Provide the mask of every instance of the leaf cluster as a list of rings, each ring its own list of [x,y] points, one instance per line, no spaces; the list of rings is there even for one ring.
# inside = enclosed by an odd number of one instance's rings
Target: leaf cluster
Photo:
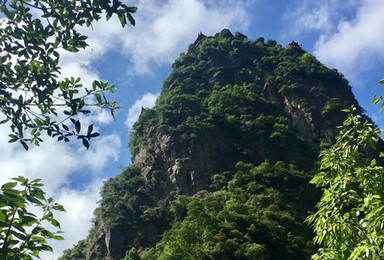
[[[324,150],[321,154],[321,165],[320,172],[315,175],[311,182],[317,186],[323,188],[323,196],[317,206],[317,211],[308,217],[307,221],[311,224],[316,233],[315,242],[322,246],[312,259],[380,259],[384,257],[384,228],[384,204],[383,197],[384,186],[383,177],[384,171],[382,166],[377,165],[377,160],[372,152],[376,147],[380,139],[380,131],[367,121],[363,121],[360,116],[354,114],[355,108],[351,108],[344,111],[350,114],[344,123],[336,142],[330,149]]]
[[[31,1],[17,0],[0,0],[0,12],[4,17],[0,22],[0,111],[2,115],[0,119],[0,124],[9,124],[11,129],[10,142],[20,141],[24,148],[28,150],[28,143],[38,145],[42,140],[41,135],[44,131],[50,136],[67,142],[71,136],[82,140],[84,146],[89,147],[88,139],[98,136],[88,127],[87,135],[80,133],[80,122],[76,117],[80,114],[89,114],[93,108],[105,108],[110,110],[113,116],[118,107],[115,102],[108,101],[106,93],[113,92],[114,86],[108,83],[95,80],[92,86],[84,86],[79,78],[60,78],[61,68],[59,63],[60,59],[59,51],[63,49],[70,52],[75,52],[87,47],[87,36],[77,31],[80,26],[92,26],[92,23],[105,16],[107,20],[113,15],[117,15],[123,27],[128,23],[134,25],[132,14],[137,11],[135,7],[129,7],[120,1],[101,0],[87,1],[65,0],[61,1],[51,0],[35,0]],[[71,120],[69,125],[64,122]]]
[[[53,211],[65,211],[63,207],[57,203],[53,203],[53,198],[46,198],[40,179],[30,180],[21,176],[13,178],[13,182],[3,184],[0,189],[0,258],[5,260],[32,259],[39,256],[42,251],[53,251],[52,247],[48,245],[48,239],[59,240],[63,240],[60,230],[53,232],[46,228],[48,224],[56,229],[60,229],[60,223],[54,218]],[[39,213],[34,212],[39,211]]]

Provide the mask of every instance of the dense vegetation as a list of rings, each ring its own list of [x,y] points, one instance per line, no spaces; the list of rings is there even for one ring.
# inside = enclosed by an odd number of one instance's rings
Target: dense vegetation
[[[304,259],[312,249],[311,244],[307,243],[312,235],[304,230],[302,218],[303,214],[301,205],[312,204],[311,196],[303,198],[303,193],[310,194],[314,191],[308,187],[305,173],[296,169],[294,165],[286,165],[281,162],[274,164],[265,162],[257,166],[239,162],[234,172],[214,175],[212,185],[212,191],[202,191],[191,197],[179,195],[170,203],[170,211],[174,222],[171,229],[163,234],[163,238],[157,245],[155,249],[148,249],[141,253],[142,259],[272,259]],[[316,192],[312,194],[316,197]],[[298,198],[302,198],[299,203]]]
[[[321,259],[346,259],[350,260],[363,259],[383,259],[384,255],[383,247],[384,235],[383,225],[384,221],[384,186],[383,177],[384,171],[382,159],[373,154],[381,152],[379,157],[383,156],[383,145],[380,139],[380,130],[368,121],[362,121],[360,115],[354,115],[354,107],[345,110],[350,114],[345,121],[335,143],[332,147],[321,152],[321,164],[319,172],[315,175],[311,182],[322,188],[323,195],[317,206],[317,212],[309,216],[307,220],[313,227],[316,234],[314,241],[321,246],[313,257],[314,260]]]
[[[101,192],[100,206],[95,212],[94,225],[88,237],[66,252],[61,259],[255,259],[308,259],[317,250],[312,241],[314,235],[304,221],[320,197],[320,192],[309,184],[321,146],[332,143],[337,133],[336,127],[342,123],[346,116],[339,110],[354,104],[357,108],[357,114],[361,112],[348,83],[338,72],[327,68],[296,44],[289,45],[285,48],[271,40],[265,42],[262,38],[252,41],[240,33],[233,35],[226,29],[212,37],[207,37],[198,43],[189,46],[188,51],[175,61],[171,75],[164,82],[161,94],[154,109],[144,109],[131,134],[130,147],[133,158],[133,165],[124,169],[122,173],[106,182]]]
[[[131,135],[130,148],[133,155],[137,154],[139,147],[146,144],[146,139],[153,129],[152,125],[159,123],[162,130],[170,132],[174,135],[180,135],[185,139],[191,140],[202,132],[218,126],[225,129],[234,129],[235,133],[241,125],[246,137],[249,131],[257,135],[259,131],[252,131],[260,128],[267,132],[260,138],[264,140],[272,133],[288,134],[289,128],[284,126],[290,125],[280,116],[286,116],[280,104],[282,96],[294,96],[299,105],[314,113],[320,113],[319,117],[337,111],[348,106],[355,101],[346,80],[335,70],[328,69],[307,52],[293,48],[285,48],[270,40],[265,43],[262,37],[253,42],[248,40],[244,35],[237,33],[234,37],[227,29],[213,37],[205,38],[198,49],[191,45],[188,52],[175,61],[171,75],[164,83],[163,90],[155,109],[147,111],[142,114]]]

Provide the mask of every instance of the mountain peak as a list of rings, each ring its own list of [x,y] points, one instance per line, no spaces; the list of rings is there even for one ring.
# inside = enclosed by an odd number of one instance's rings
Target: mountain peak
[[[308,211],[312,210],[319,197],[319,192],[308,184],[321,145],[332,142],[345,116],[340,110],[353,104],[360,109],[352,93],[347,80],[335,70],[326,67],[294,41],[285,48],[272,39],[265,42],[263,37],[251,42],[245,35],[225,29],[215,35],[208,37],[200,33],[194,43],[173,63],[173,71],[164,82],[161,94],[154,108],[145,110],[133,127],[130,140],[133,165],[125,169],[123,173],[107,181],[103,188],[100,206],[95,213],[95,225],[82,248],[70,251],[63,258],[78,253],[79,259],[199,259],[307,259],[313,250],[311,242],[312,233],[303,221]]]

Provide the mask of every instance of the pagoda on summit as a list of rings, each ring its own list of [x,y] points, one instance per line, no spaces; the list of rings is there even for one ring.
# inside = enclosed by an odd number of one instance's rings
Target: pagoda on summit
[[[292,41],[291,43],[287,44],[287,48],[291,48],[292,49],[297,53],[302,53],[306,52],[302,49],[302,47],[298,42]]]
[[[198,35],[198,36],[194,43],[193,43],[196,48],[200,46],[202,42],[203,39],[207,37],[208,36],[204,35],[201,31]]]

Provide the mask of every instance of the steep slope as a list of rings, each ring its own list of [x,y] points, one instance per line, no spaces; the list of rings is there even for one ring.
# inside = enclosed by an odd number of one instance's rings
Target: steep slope
[[[174,62],[172,73],[164,83],[161,95],[153,109],[144,109],[131,134],[130,145],[133,164],[116,177],[107,181],[102,189],[100,206],[95,212],[95,224],[87,239],[65,254],[61,259],[150,259],[307,259],[313,250],[311,240],[312,234],[303,221],[318,199],[318,192],[308,184],[321,145],[331,143],[344,116],[339,109],[354,105],[359,108],[346,79],[336,71],[327,68],[293,42],[285,48],[271,40],[266,42],[261,38],[251,42],[242,34],[224,30],[212,37],[201,36]]]

